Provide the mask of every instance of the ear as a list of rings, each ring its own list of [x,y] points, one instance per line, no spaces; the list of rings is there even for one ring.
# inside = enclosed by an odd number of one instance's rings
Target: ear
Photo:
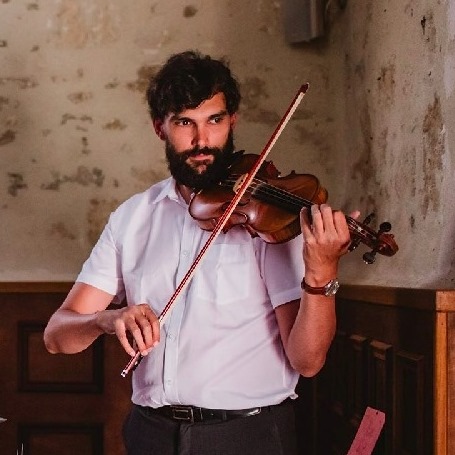
[[[233,129],[236,125],[238,117],[238,114],[237,113],[233,113],[230,117],[231,128],[232,127]]]
[[[162,140],[165,140],[166,136],[163,130],[163,124],[162,120],[158,119],[154,119],[156,120],[153,120],[153,127],[157,136]]]

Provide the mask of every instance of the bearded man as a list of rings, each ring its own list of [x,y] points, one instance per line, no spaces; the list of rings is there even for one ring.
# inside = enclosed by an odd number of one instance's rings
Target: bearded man
[[[339,259],[345,252],[350,238],[345,216],[326,205],[313,205],[310,214],[303,210],[300,217],[302,234],[283,244],[267,244],[258,237],[253,238],[243,227],[234,227],[216,238],[193,277],[161,328],[158,318],[210,235],[199,227],[188,211],[189,200],[196,191],[215,185],[226,177],[234,152],[233,132],[237,122],[240,99],[239,85],[225,62],[192,50],[172,56],[151,80],[147,94],[154,131],[164,143],[171,176],[127,200],[113,213],[66,299],[50,320],[45,331],[45,343],[50,352],[76,353],[86,348],[101,334],[114,334],[129,355],[139,352],[143,359],[133,373],[132,407],[123,428],[127,454],[268,455],[296,454],[295,426],[292,400],[296,398],[295,387],[300,375],[313,376],[322,368],[335,330],[336,322],[334,296]],[[114,299],[127,302],[127,307],[106,309]],[[128,333],[135,342],[128,342]]]

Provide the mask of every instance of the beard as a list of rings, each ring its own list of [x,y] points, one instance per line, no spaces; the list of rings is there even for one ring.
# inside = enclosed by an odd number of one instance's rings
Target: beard
[[[231,128],[227,140],[222,148],[214,147],[205,147],[201,148],[197,146],[192,149],[181,152],[177,152],[172,144],[166,138],[165,151],[169,171],[178,183],[186,186],[195,190],[205,189],[216,184],[225,179],[228,175],[228,168],[231,164],[234,150],[233,132]],[[207,162],[201,160],[200,164],[206,167],[205,171],[200,172],[187,163],[188,158],[201,154],[208,156]],[[213,156],[213,161],[210,162],[209,156]]]

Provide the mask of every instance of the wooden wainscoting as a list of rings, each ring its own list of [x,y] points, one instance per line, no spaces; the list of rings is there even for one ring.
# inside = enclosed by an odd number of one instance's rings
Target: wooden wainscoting
[[[419,290],[357,286],[343,286],[337,297],[338,330],[325,366],[316,378],[301,380],[298,387],[300,397],[296,404],[300,455],[346,455],[367,405],[386,413],[386,423],[375,450],[374,455],[455,455],[455,291]],[[61,304],[71,285],[67,283],[0,283],[0,416],[8,420],[0,425],[0,446],[2,454],[15,454],[23,443],[25,455],[103,455],[122,455],[121,426],[130,406],[130,380],[121,378],[120,373],[128,358],[114,337],[101,337],[98,342],[82,353],[70,356],[47,354],[42,339],[42,332],[52,312]]]
[[[79,354],[71,355],[51,355],[45,349],[43,341],[43,330],[51,314],[62,302],[71,286],[69,283],[0,283],[0,417],[8,419],[0,425],[0,453],[14,455],[23,446],[23,455],[103,455],[124,455],[121,437],[121,426],[129,408],[131,391],[130,380],[121,378],[120,373],[129,358],[113,337],[100,337],[90,348]]]
[[[381,410],[387,415],[384,429],[374,451],[375,455],[455,455],[455,291],[421,290],[359,286],[343,286],[337,296],[338,331],[330,350],[326,365],[318,376],[311,380],[302,379],[300,386],[304,392],[309,393],[312,398],[306,398],[306,402],[313,402],[311,415],[315,418],[312,425],[313,435],[306,442],[312,442],[310,451],[304,453],[323,455],[346,455],[367,406]]]

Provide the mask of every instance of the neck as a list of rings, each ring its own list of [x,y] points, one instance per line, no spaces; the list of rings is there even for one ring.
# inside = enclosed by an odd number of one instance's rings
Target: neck
[[[178,183],[177,184],[177,188],[181,195],[184,199],[187,204],[189,204],[191,197],[194,192],[194,190],[182,184]]]

